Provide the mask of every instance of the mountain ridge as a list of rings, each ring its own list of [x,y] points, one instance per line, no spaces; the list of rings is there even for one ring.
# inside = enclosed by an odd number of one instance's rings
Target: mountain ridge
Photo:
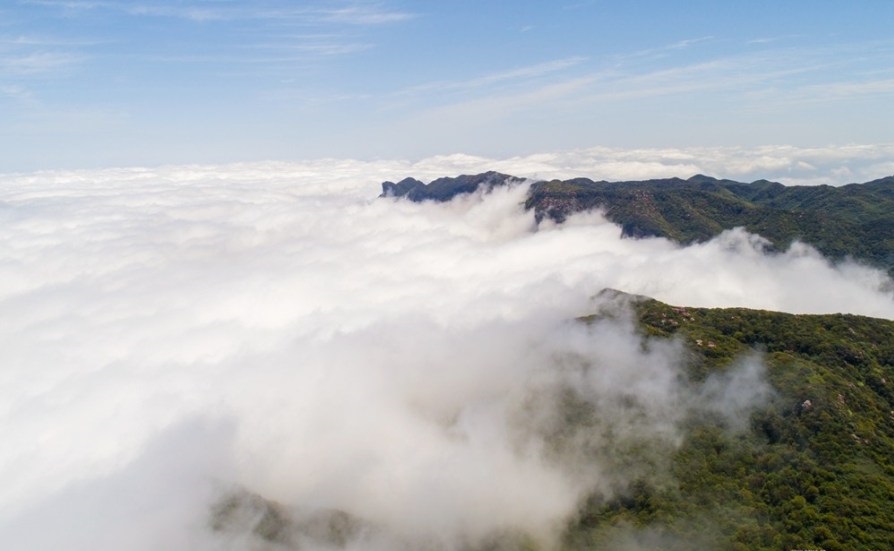
[[[762,179],[748,183],[697,174],[687,179],[671,178],[631,181],[595,181],[588,178],[541,180],[532,183],[524,204],[525,210],[533,210],[538,224],[546,218],[560,223],[574,213],[601,208],[607,219],[621,227],[622,238],[664,237],[684,245],[709,240],[725,230],[740,226],[767,239],[771,250],[784,250],[795,241],[807,243],[835,262],[850,258],[881,268],[894,276],[894,176],[839,186],[786,186],[780,183]],[[383,182],[381,197],[404,197],[413,201],[448,201],[457,195],[522,182],[522,178],[491,171],[479,174],[440,178],[427,185],[411,177],[397,183]]]

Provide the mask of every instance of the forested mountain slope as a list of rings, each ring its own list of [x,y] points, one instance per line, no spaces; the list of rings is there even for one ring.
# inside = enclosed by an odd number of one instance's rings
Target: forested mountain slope
[[[644,335],[650,338],[683,338],[691,355],[687,375],[698,382],[753,350],[761,351],[774,397],[745,420],[745,431],[728,431],[720,421],[697,416],[690,419],[683,445],[673,453],[670,482],[659,484],[644,480],[620,498],[604,501],[595,496],[566,533],[568,549],[600,548],[624,539],[635,540],[635,549],[692,549],[697,541],[706,549],[753,550],[803,549],[870,550],[894,548],[894,410],[894,321],[847,315],[798,315],[738,308],[720,309],[674,307],[649,299],[637,299],[632,304]]]
[[[531,187],[524,207],[535,210],[538,221],[546,217],[560,222],[573,213],[593,209],[602,209],[609,220],[621,226],[623,235],[630,237],[662,236],[684,244],[710,239],[724,230],[740,226],[769,240],[773,248],[784,251],[795,239],[808,243],[833,260],[850,257],[894,272],[894,176],[864,183],[840,186],[788,186],[766,180],[744,183],[698,175],[685,180],[677,178],[618,182],[594,181],[584,178],[535,182]],[[520,180],[504,174],[489,172],[484,174],[439,179],[427,185],[410,177],[398,183],[383,182],[383,196],[405,196],[414,201],[430,200],[446,201],[458,194],[474,191],[480,185],[488,188]]]

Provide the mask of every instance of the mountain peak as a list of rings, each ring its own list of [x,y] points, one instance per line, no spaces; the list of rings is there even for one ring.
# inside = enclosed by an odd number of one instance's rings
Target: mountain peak
[[[472,193],[483,187],[487,192],[499,186],[520,182],[519,178],[494,171],[489,171],[473,175],[462,175],[455,177],[445,177],[439,178],[426,185],[422,182],[413,178],[406,178],[397,183],[387,181],[382,183],[382,193],[379,197],[405,197],[413,201],[433,200],[439,202],[448,201],[458,195]]]
[[[693,183],[716,183],[720,181],[716,178],[699,173],[699,174],[694,175],[687,179],[688,182]]]

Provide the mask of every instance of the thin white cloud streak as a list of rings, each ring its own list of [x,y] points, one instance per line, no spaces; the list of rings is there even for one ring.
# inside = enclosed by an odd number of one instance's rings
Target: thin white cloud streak
[[[429,106],[413,113],[407,118],[423,127],[439,128],[441,120],[486,121],[508,120],[524,112],[540,112],[547,108],[558,112],[591,113],[596,106],[635,101],[641,99],[705,94],[714,103],[721,101],[734,105],[737,110],[762,111],[782,108],[795,102],[848,101],[871,96],[882,96],[890,92],[888,78],[867,78],[862,71],[867,65],[886,66],[892,58],[889,42],[870,42],[829,47],[803,47],[769,48],[732,55],[701,55],[680,60],[668,56],[712,38],[704,37],[631,54],[584,60],[551,69],[551,82],[533,81],[522,90],[506,90],[489,84],[487,77],[470,77],[469,82],[481,83],[475,86],[446,88],[458,93],[451,95],[441,95],[436,85],[424,84],[407,90],[428,94]]]
[[[388,11],[372,6],[358,6],[336,9],[310,8],[292,8],[262,9],[226,6],[216,8],[143,5],[122,7],[129,15],[142,16],[171,17],[185,19],[198,22],[261,19],[287,19],[303,21],[307,23],[327,23],[360,26],[375,26],[405,21],[414,18],[413,14],[406,12]]]
[[[18,85],[0,85],[0,94],[1,94],[15,101],[24,107],[33,108],[39,107],[40,104],[32,91],[25,87]]]
[[[60,71],[82,63],[85,57],[80,55],[62,52],[31,52],[27,53],[0,55],[0,73],[7,77],[14,75],[41,75]]]
[[[226,54],[143,55],[139,59],[152,62],[200,64],[237,64],[241,66],[259,65],[266,66],[295,67],[295,62],[302,62],[306,63],[320,58],[351,54],[371,49],[374,45],[367,43],[357,43],[332,41],[327,43],[321,42],[310,42],[302,44],[281,45],[280,47],[270,47],[269,50],[279,50],[279,54],[265,55],[250,55],[240,52]],[[237,75],[258,74],[257,72],[247,73],[240,73],[227,68],[226,74],[218,70],[217,74]]]
[[[807,87],[801,91],[799,100],[808,101],[831,101],[856,98],[863,96],[885,95],[889,96],[894,95],[894,79],[871,79],[869,80],[821,84]]]
[[[567,110],[583,110],[592,105],[641,99],[732,90],[738,95],[761,84],[783,80],[796,75],[815,72],[821,66],[774,66],[766,64],[767,58],[751,59],[717,59],[699,63],[647,71],[611,70],[573,75],[565,74],[563,78],[546,83],[538,83],[536,87],[507,93],[490,90],[490,94],[431,107],[415,115],[414,119],[432,127],[440,120],[489,121],[506,119],[521,112],[543,107],[544,103]],[[802,89],[807,94],[810,89]]]
[[[300,69],[302,65],[368,50],[374,47],[373,43],[355,35],[362,32],[359,28],[395,24],[414,18],[414,14],[390,10],[380,4],[352,3],[340,8],[333,8],[323,4],[296,7],[283,2],[267,2],[252,6],[236,3],[196,3],[64,2],[49,1],[31,2],[63,17],[93,17],[114,27],[114,17],[129,17],[134,19],[169,18],[185,20],[204,26],[217,26],[217,30],[230,38],[219,45],[222,50],[215,54],[195,50],[193,42],[188,36],[180,42],[166,38],[163,44],[174,45],[179,53],[162,51],[171,48],[154,44],[144,51],[158,52],[151,54],[124,49],[116,53],[142,62],[187,63],[195,65],[211,65],[212,74],[230,77],[244,77],[245,69],[229,70],[222,75],[220,65],[234,64],[263,66],[266,72],[272,66],[282,71]],[[56,39],[31,39],[6,41],[18,50],[14,55],[0,56],[0,68],[11,74],[35,76],[80,65],[88,56],[84,51],[91,49],[90,57],[99,60],[109,59],[108,52],[101,52],[96,49],[103,41]],[[40,51],[48,45],[69,46],[69,52],[54,52]],[[246,49],[258,49],[272,53],[268,55],[246,54]],[[277,43],[270,40],[272,35],[281,35],[285,32],[288,38]],[[263,73],[254,71],[249,73],[256,76]]]
[[[564,102],[589,88],[599,78],[594,76],[565,79],[545,84],[539,84],[532,88],[525,88],[520,92],[513,92],[509,94],[492,94],[424,109],[410,117],[407,121],[421,128],[443,128],[445,121],[455,121],[465,128],[470,122],[479,127],[486,127],[494,122],[500,122],[520,113],[528,111],[538,105],[555,102]],[[394,108],[390,105],[385,108]]]
[[[330,23],[363,26],[374,26],[404,21],[414,18],[413,13],[383,9],[380,4],[358,3],[341,8],[330,8],[307,5],[299,7],[293,7],[286,3],[273,2],[266,5],[250,6],[228,3],[214,5],[198,2],[183,2],[171,3],[157,2],[152,4],[127,2],[60,0],[32,0],[26,3],[53,8],[61,8],[72,12],[104,9],[116,11],[139,17],[161,17],[183,19],[200,23],[220,21],[263,19],[283,19],[300,20],[310,23]]]
[[[53,47],[62,46],[66,47],[87,46],[102,44],[102,42],[94,40],[78,40],[64,39],[56,37],[36,36],[27,36],[19,35],[15,37],[0,38],[0,45],[17,47],[26,46]]]
[[[70,0],[25,0],[23,4],[53,7],[58,7],[70,10],[89,10],[98,8],[115,6],[116,4],[112,2],[102,1]]]
[[[330,10],[321,10],[324,20],[340,23],[345,23],[355,25],[379,25],[405,21],[415,18],[414,14],[406,12],[378,10],[375,6],[362,5]]]
[[[706,36],[690,39],[685,39],[672,44],[666,47],[669,49],[684,49],[694,44],[712,40],[715,37],[708,35],[710,36]]]
[[[710,61],[635,74],[621,75],[604,82],[604,89],[580,99],[584,101],[627,101],[631,99],[664,96],[712,91],[739,89],[817,70],[819,68],[802,66],[774,69],[766,66],[759,60],[749,67],[742,64],[740,60],[719,59]]]
[[[681,40],[674,43],[668,44],[660,47],[647,49],[625,54],[621,54],[613,57],[616,62],[624,62],[638,59],[647,58],[655,59],[663,57],[674,51],[686,49],[695,44],[713,40],[714,36],[705,36],[697,38]]]
[[[692,396],[723,396],[727,386],[755,380],[754,364],[701,391],[679,386],[680,342],[643,344],[628,324],[605,323],[589,329],[567,321],[596,307],[592,297],[606,286],[690,305],[742,305],[796,311],[847,311],[894,317],[894,302],[880,272],[853,265],[831,266],[811,249],[799,246],[784,254],[765,255],[757,239],[740,231],[685,249],[660,239],[621,240],[619,229],[593,213],[575,216],[566,225],[533,231],[533,214],[521,211],[525,186],[438,205],[375,199],[380,181],[414,174],[428,180],[486,160],[448,156],[414,163],[337,161],[40,173],[0,177],[0,331],[5,367],[0,377],[0,424],[4,445],[0,455],[0,542],[27,549],[236,549],[246,541],[223,542],[208,531],[208,506],[218,486],[240,485],[301,511],[340,508],[378,528],[374,540],[354,542],[360,548],[398,548],[405,542],[434,541],[449,549],[503,530],[524,528],[537,538],[550,539],[587,489],[615,492],[633,475],[661,471],[660,457],[624,468],[612,462],[610,450],[649,439],[671,449],[680,439],[677,427]],[[571,388],[623,439],[606,443],[598,431],[574,433],[554,451],[547,443],[560,413],[554,395]],[[518,173],[546,159],[520,160]],[[662,152],[664,158],[686,157],[682,152]],[[553,171],[569,169],[553,158]]]
[[[460,81],[442,81],[422,84],[397,92],[397,95],[413,95],[421,92],[438,91],[465,90],[479,88],[509,81],[509,82],[539,77],[575,66],[586,60],[582,57],[571,57],[573,58],[560,59],[490,74]]]

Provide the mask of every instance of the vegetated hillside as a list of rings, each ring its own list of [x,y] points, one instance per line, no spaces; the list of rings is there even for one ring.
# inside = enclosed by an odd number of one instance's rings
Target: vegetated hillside
[[[744,183],[698,175],[686,180],[677,178],[620,182],[593,181],[585,178],[536,182],[532,185],[524,207],[535,210],[538,221],[546,217],[560,222],[573,213],[596,208],[604,210],[608,219],[621,226],[623,235],[629,237],[662,236],[684,244],[710,239],[724,230],[741,226],[768,239],[776,250],[784,250],[796,239],[814,246],[830,259],[837,260],[850,256],[894,273],[894,176],[860,184],[851,184],[840,187],[822,186],[788,186],[766,180]],[[479,175],[437,179],[428,186],[410,177],[397,184],[383,182],[383,196],[405,196],[415,201],[428,200],[446,201],[458,194],[473,191],[481,184],[491,187],[518,180],[500,173],[490,172]]]
[[[631,312],[646,349],[668,339],[682,339],[685,363],[684,385],[698,389],[711,377],[734,372],[742,358],[759,353],[772,394],[734,422],[710,409],[693,407],[680,428],[682,439],[678,447],[634,438],[631,445],[624,445],[624,423],[603,423],[605,411],[571,387],[564,396],[551,442],[561,447],[563,439],[583,438],[602,444],[594,452],[602,468],[624,470],[626,483],[608,495],[592,494],[564,530],[560,548],[566,551],[609,549],[644,551],[775,551],[793,549],[872,551],[894,548],[894,321],[850,315],[798,315],[738,308],[713,309],[670,306],[654,300],[613,292],[617,303],[629,303],[630,310],[611,308],[582,320],[585,324]],[[351,547],[363,534],[375,533],[378,528],[343,511],[300,512],[247,492],[237,492],[224,497],[211,511],[210,525],[216,532],[253,533],[258,542],[268,541],[283,549],[295,549],[301,541],[333,549]],[[539,545],[522,533],[504,532],[468,551],[537,550]]]
[[[894,265],[894,177],[841,187],[821,186],[788,186],[763,180],[747,184],[698,175],[686,180],[672,179],[631,182],[596,182],[586,179],[540,182],[532,186],[526,207],[535,209],[539,218],[548,217],[561,222],[571,213],[596,208],[604,209],[608,219],[622,226],[624,235],[633,237],[662,236],[684,244],[709,239],[726,229],[741,226],[768,239],[776,249],[784,250],[793,240],[801,240],[814,246],[826,256],[836,260],[851,256],[890,270]]]
[[[894,321],[847,315],[797,315],[737,308],[719,309],[673,307],[647,298],[633,302],[643,333],[653,338],[683,338],[692,354],[688,374],[695,382],[723,369],[752,349],[762,350],[775,397],[743,421],[745,431],[728,431],[721,420],[698,415],[689,420],[683,445],[671,456],[671,482],[659,484],[645,480],[635,483],[624,496],[607,501],[594,497],[566,533],[567,549],[612,548],[620,541],[635,542],[634,549],[690,550],[697,541],[705,549],[745,551],[790,549],[863,550],[894,549]]]

